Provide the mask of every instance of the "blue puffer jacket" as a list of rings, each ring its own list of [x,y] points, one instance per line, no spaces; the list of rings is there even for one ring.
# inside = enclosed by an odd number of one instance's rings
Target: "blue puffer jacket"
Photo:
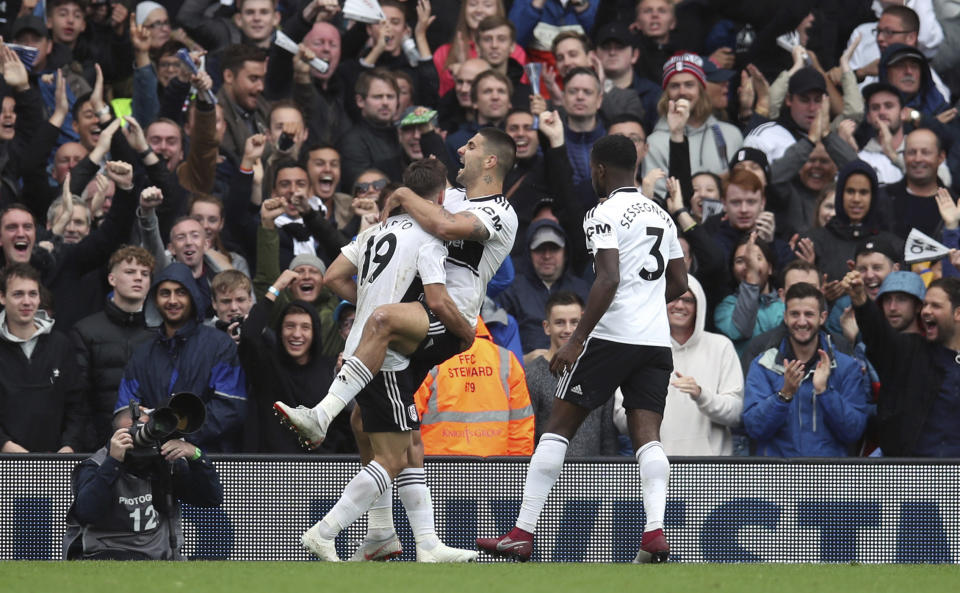
[[[784,385],[784,359],[794,358],[788,339],[784,340],[778,349],[770,349],[753,360],[747,377],[744,398],[743,424],[750,437],[756,441],[756,454],[761,456],[782,457],[848,456],[847,445],[860,438],[865,428],[868,411],[868,385],[859,364],[854,358],[835,351],[826,334],[820,332],[819,343],[827,352],[831,361],[831,371],[826,390],[819,395],[815,395],[812,381],[814,369],[808,369],[794,398],[788,403],[781,402],[777,395]]]
[[[133,400],[138,400],[143,406],[151,408],[166,405],[171,395],[184,391],[192,392],[204,401],[207,409],[206,420],[199,431],[186,438],[207,452],[229,452],[238,450],[240,432],[246,412],[246,378],[240,363],[236,345],[227,333],[201,324],[196,317],[175,332],[174,336],[168,338],[162,324],[153,339],[139,346],[124,369],[114,413],[126,407]],[[182,263],[173,263],[158,274],[147,297],[146,306],[148,318],[155,307],[155,295],[158,285],[165,281],[174,281],[188,288],[196,312],[200,294],[189,268]]]

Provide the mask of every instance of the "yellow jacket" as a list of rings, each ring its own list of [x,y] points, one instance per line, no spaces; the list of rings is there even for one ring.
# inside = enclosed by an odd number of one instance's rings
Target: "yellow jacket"
[[[483,322],[478,318],[477,337],[471,348],[433,368],[416,393],[416,404],[421,417],[421,435],[427,455],[493,456],[532,455],[534,448],[534,415],[522,366],[512,352],[495,344]]]

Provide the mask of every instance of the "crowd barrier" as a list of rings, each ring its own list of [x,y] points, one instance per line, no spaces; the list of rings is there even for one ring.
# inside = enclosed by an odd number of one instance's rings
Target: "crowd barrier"
[[[960,460],[925,461],[886,459],[825,460],[821,459],[770,460],[755,458],[675,458],[672,463],[665,527],[672,549],[671,559],[682,562],[793,562],[956,563],[960,534]],[[301,533],[329,510],[360,466],[354,456],[213,456],[225,489],[225,502],[220,509],[184,508],[185,555],[193,559],[276,560],[308,560],[298,541]],[[639,546],[644,521],[638,466],[631,458],[569,460],[547,502],[537,532],[534,560],[564,562],[629,562]],[[475,537],[498,535],[510,529],[519,509],[527,459],[434,458],[427,461],[426,472],[434,503],[438,533],[448,545],[475,549]],[[70,472],[83,455],[0,455],[0,559],[60,559],[66,512],[71,501]],[[394,517],[404,548],[403,560],[414,560],[414,542],[398,496],[394,495]],[[337,546],[342,559],[351,556],[363,537],[366,521],[364,517],[338,537]]]

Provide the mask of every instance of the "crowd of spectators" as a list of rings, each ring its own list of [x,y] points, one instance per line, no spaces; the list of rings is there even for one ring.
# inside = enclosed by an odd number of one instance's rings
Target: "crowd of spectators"
[[[357,232],[379,222],[380,206],[412,161],[439,158],[455,184],[460,147],[483,126],[499,126],[516,141],[517,159],[503,186],[520,222],[511,256],[490,284],[475,347],[432,371],[419,394],[426,454],[529,455],[550,410],[555,383],[546,362],[570,338],[594,281],[581,221],[598,202],[590,181],[590,147],[607,134],[627,135],[638,151],[636,183],[676,221],[684,251],[690,290],[668,306],[676,370],[667,399],[661,438],[669,455],[845,456],[849,455],[960,456],[960,272],[960,119],[952,100],[960,97],[960,2],[953,0],[798,0],[787,4],[744,0],[385,0],[342,4],[336,0],[19,0],[0,7],[0,266],[0,452],[93,451],[108,445],[131,400],[154,409],[175,392],[193,391],[207,406],[207,421],[190,441],[205,452],[296,452],[297,442],[268,416],[273,399],[311,406],[324,397],[355,314],[323,284],[326,267]],[[623,453],[623,409],[613,404],[594,412],[569,454],[590,456]],[[348,412],[336,421],[319,453],[356,453]]]

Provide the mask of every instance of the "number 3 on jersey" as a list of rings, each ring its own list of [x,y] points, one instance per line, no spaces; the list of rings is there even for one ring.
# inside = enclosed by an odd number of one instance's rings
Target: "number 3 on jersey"
[[[645,280],[652,281],[658,280],[663,274],[665,270],[665,263],[662,255],[660,249],[664,233],[664,229],[656,227],[647,227],[647,235],[655,237],[655,241],[650,251],[650,255],[654,257],[656,261],[656,269],[652,271],[642,268],[639,272],[640,277]]]
[[[388,233],[380,238],[374,246],[374,240],[376,237],[372,236],[367,242],[365,250],[363,267],[359,277],[361,285],[365,282],[370,283],[374,282],[386,267],[395,253],[397,240],[393,233]],[[374,269],[370,272],[371,254],[372,260],[375,265]],[[367,274],[369,270],[369,278]]]

